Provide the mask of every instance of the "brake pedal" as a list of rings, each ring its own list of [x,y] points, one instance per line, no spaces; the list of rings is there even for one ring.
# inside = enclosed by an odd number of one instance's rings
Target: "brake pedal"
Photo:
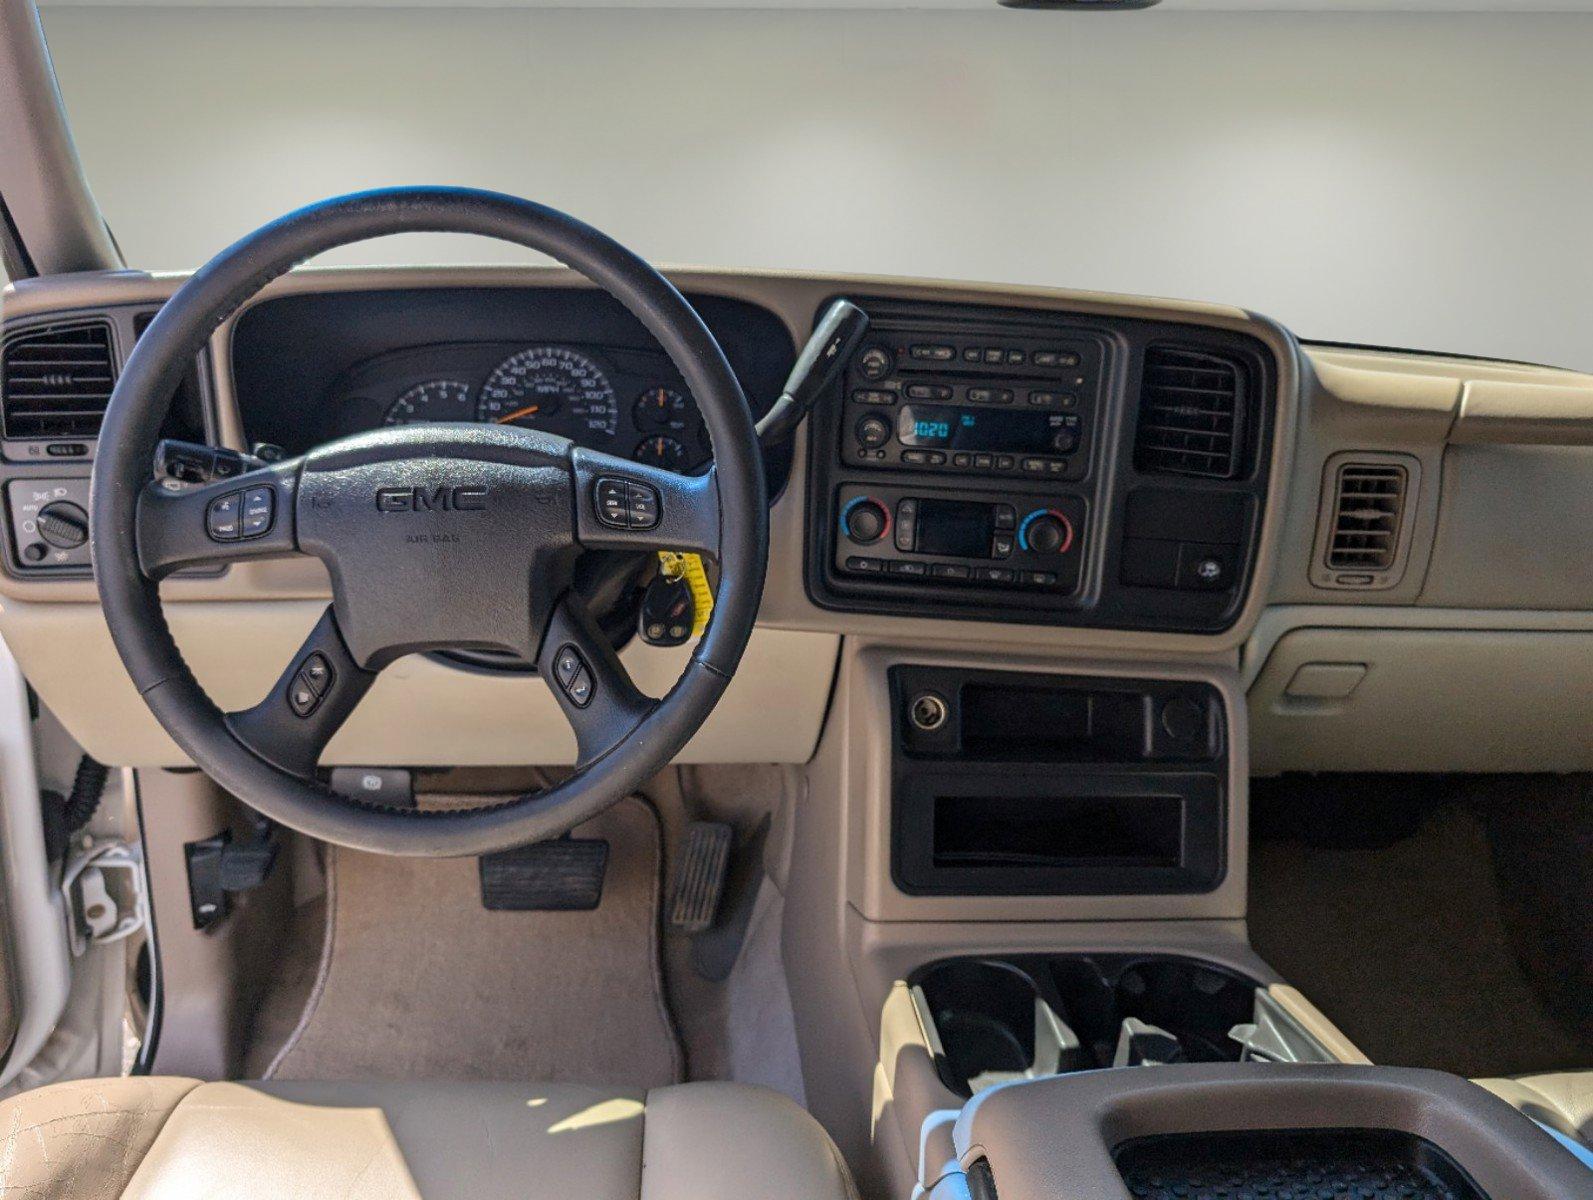
[[[483,908],[498,911],[587,911],[597,908],[601,900],[609,853],[609,842],[602,839],[577,839],[566,837],[479,857],[478,861]]]
[[[697,933],[709,928],[716,917],[725,883],[733,838],[733,829],[729,824],[714,822],[692,822],[687,826],[675,872],[668,922],[672,928],[682,933]]]

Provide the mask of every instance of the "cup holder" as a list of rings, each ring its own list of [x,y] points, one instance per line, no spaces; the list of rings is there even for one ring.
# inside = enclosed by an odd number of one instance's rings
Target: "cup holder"
[[[911,978],[914,1000],[944,1083],[965,1097],[1000,1082],[1079,1070],[1160,1062],[1237,1062],[1247,1050],[1233,1033],[1262,1019],[1265,993],[1255,980],[1213,963],[1167,955],[1084,954],[1015,956],[1010,959],[954,959],[930,965]],[[1307,1050],[1287,1057],[1309,1061],[1328,1060]]]
[[[1078,1044],[1031,977],[1016,965],[992,960],[952,960],[929,968],[914,981],[913,998],[944,1083],[965,1097],[999,1083],[1054,1074],[1074,1069]]]

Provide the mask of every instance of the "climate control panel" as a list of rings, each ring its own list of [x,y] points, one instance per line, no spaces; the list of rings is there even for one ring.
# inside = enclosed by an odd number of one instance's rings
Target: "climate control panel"
[[[1083,497],[1072,494],[1022,496],[1008,492],[999,495],[852,484],[842,486],[837,501],[838,524],[834,545],[834,569],[844,575],[861,579],[875,577],[967,587],[1031,589],[1068,595],[1079,587],[1087,506]]]

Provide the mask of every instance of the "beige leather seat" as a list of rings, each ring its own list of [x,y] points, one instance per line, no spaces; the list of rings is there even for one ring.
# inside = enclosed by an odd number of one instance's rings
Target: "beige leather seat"
[[[1510,1078],[1478,1080],[1479,1084],[1505,1099],[1532,1119],[1593,1147],[1593,1070],[1548,1073]]]
[[[846,1167],[823,1129],[789,1099],[764,1089],[724,1083],[689,1084],[646,1091],[558,1085],[375,1083],[206,1083],[180,1078],[131,1078],[54,1085],[0,1101],[0,1196],[45,1200],[113,1200],[119,1198],[270,1200],[499,1200],[855,1200]]]

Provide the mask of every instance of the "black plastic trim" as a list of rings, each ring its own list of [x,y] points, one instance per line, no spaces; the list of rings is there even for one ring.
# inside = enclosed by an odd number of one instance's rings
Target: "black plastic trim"
[[[1252,586],[1277,420],[1279,365],[1264,343],[1251,336],[1209,326],[1017,308],[853,298],[880,330],[904,322],[940,326],[957,334],[1032,335],[1037,331],[1102,339],[1108,348],[1097,398],[1089,466],[1082,478],[1051,484],[1018,477],[984,478],[960,472],[884,470],[844,466],[840,456],[844,402],[842,386],[819,399],[809,420],[807,543],[804,577],[808,598],[825,610],[909,617],[1218,635],[1234,627]],[[836,498],[845,484],[921,490],[924,494],[951,491],[987,500],[1017,503],[1061,493],[1082,497],[1092,514],[1084,531],[1084,576],[1075,594],[1053,594],[995,587],[939,585],[921,578],[903,582],[845,575],[836,568]],[[1239,357],[1254,376],[1254,405],[1242,472],[1232,481],[1138,472],[1133,463],[1138,383],[1144,351],[1153,342],[1218,349]],[[1247,506],[1235,586],[1218,591],[1131,586],[1120,583],[1124,516],[1128,494],[1139,487],[1184,489],[1192,496],[1239,496]]]

